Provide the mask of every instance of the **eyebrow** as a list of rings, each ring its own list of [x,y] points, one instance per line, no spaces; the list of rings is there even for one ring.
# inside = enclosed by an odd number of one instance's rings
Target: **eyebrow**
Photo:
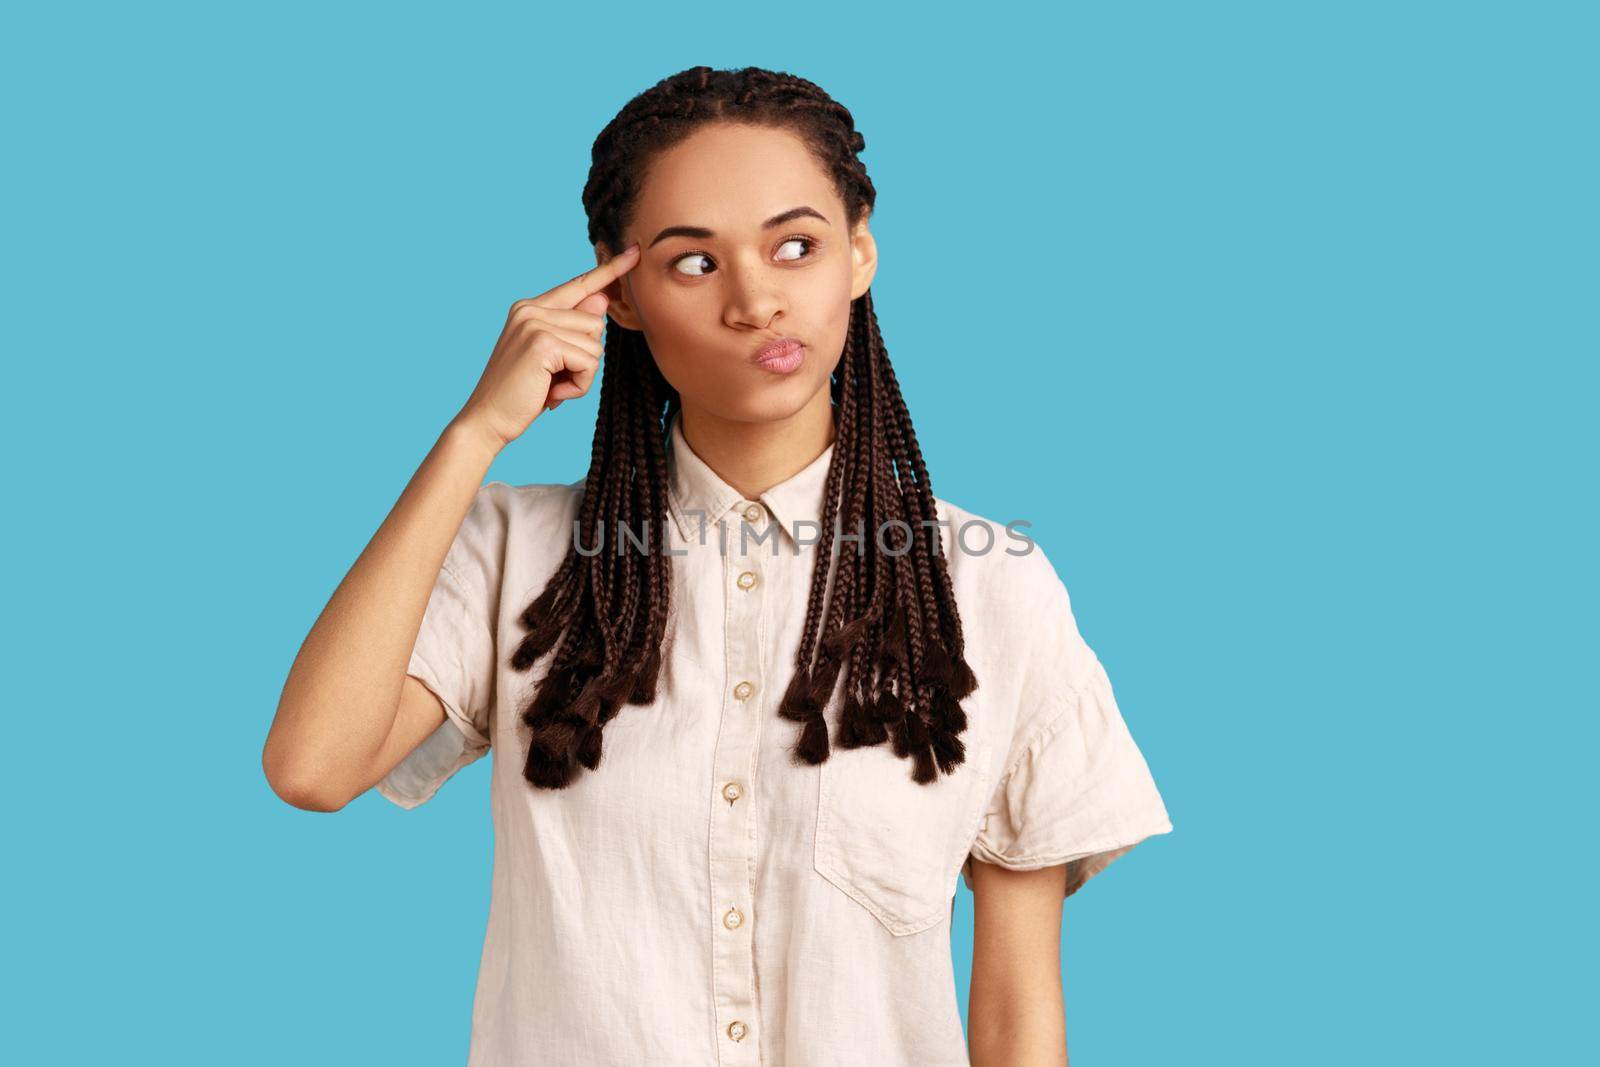
[[[698,239],[709,239],[716,236],[712,230],[702,227],[683,225],[664,227],[646,247],[651,247],[668,237],[683,236]],[[799,206],[780,213],[766,220],[762,225],[763,230],[774,228],[794,219],[804,217],[814,217],[828,225],[828,220],[819,212],[808,206]]]

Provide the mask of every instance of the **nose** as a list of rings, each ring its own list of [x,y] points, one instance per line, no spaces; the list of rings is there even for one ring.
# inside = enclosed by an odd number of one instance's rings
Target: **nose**
[[[725,300],[724,323],[732,327],[768,328],[774,318],[786,310],[786,300],[775,268],[741,258],[737,263],[724,268],[725,288]]]

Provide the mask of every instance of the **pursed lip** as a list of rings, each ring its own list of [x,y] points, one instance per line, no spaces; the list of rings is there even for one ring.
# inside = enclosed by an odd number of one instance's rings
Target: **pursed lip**
[[[784,357],[804,346],[798,338],[788,337],[781,337],[763,345],[754,352],[751,356],[752,361],[758,363]]]

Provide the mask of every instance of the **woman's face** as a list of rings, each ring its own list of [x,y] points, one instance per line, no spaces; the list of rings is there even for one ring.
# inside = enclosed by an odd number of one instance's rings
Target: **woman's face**
[[[844,207],[827,175],[796,135],[780,129],[719,123],[701,129],[651,162],[624,243],[640,243],[640,262],[608,290],[610,316],[622,326],[643,332],[663,376],[679,393],[685,408],[733,422],[769,422],[789,418],[823,393],[843,351],[852,301],[871,286],[877,252],[864,218],[852,233],[847,227]],[[783,371],[754,362],[758,348],[785,337],[799,339],[805,350],[797,368]],[[596,248],[599,263],[613,254],[602,246]]]

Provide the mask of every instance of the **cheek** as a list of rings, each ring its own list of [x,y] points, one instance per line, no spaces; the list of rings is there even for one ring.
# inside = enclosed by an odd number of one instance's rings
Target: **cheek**
[[[819,342],[826,340],[830,347],[832,355],[838,355],[848,331],[851,313],[851,276],[847,265],[842,271],[817,272],[814,278],[807,281],[807,289],[803,297],[807,320]]]
[[[815,277],[813,284],[819,288],[819,295],[825,294],[825,298],[832,304],[842,304],[848,306],[852,281],[852,261],[850,255],[835,255],[828,265],[828,269],[812,272]]]
[[[717,324],[720,311],[709,293],[667,283],[635,286],[633,299],[646,339],[658,368],[671,386],[684,394],[700,395],[713,386],[726,368],[719,368],[716,350],[705,343],[709,323]]]
[[[635,281],[631,288],[630,298],[641,320],[652,331],[665,335],[682,331],[696,316],[695,302],[686,296],[685,290],[657,278],[644,283]]]
[[[636,286],[634,298],[635,307],[648,341],[659,360],[677,362],[687,359],[692,362],[695,355],[705,352],[703,340],[708,328],[707,323],[716,323],[719,312],[704,294],[669,285]]]

